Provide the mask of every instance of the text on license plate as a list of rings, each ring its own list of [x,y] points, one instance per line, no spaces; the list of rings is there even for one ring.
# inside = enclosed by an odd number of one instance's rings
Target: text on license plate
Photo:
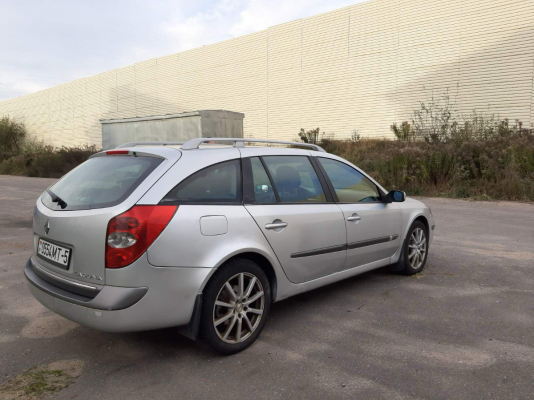
[[[43,257],[65,266],[68,266],[70,254],[70,249],[64,248],[48,242],[42,239],[39,239],[37,254]]]

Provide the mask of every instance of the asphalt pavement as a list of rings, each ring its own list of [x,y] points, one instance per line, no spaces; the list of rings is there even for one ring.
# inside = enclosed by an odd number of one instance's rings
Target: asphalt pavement
[[[534,205],[508,202],[480,202],[432,198],[422,198],[432,209],[437,225],[428,263],[423,273],[410,277],[393,274],[383,269],[368,273],[274,304],[265,329],[257,342],[244,352],[230,357],[220,357],[177,333],[174,329],[124,334],[102,333],[66,320],[45,309],[30,294],[22,269],[31,252],[32,234],[31,223],[33,207],[38,196],[54,180],[46,179],[0,176],[0,385],[33,367],[53,363],[74,363],[82,373],[75,382],[52,397],[59,399],[270,399],[274,398],[319,399],[534,399]]]

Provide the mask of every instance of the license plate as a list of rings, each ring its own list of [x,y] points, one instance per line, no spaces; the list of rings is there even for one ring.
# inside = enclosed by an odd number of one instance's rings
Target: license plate
[[[39,239],[37,251],[37,254],[42,257],[53,262],[66,269],[69,264],[71,250],[57,245],[49,242],[42,239]]]

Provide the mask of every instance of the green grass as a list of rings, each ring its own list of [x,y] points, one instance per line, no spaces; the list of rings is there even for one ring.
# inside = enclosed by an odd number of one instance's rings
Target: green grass
[[[24,393],[31,397],[41,397],[43,394],[58,391],[64,387],[63,381],[55,378],[65,378],[66,376],[62,370],[52,370],[54,371],[42,370],[44,371],[33,372],[24,374],[25,377],[29,379],[29,383],[24,388]]]

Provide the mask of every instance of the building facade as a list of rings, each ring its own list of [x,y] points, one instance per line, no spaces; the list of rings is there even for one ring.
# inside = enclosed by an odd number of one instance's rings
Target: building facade
[[[0,103],[0,115],[8,115],[25,124],[29,133],[54,145],[102,144],[100,119],[125,118],[178,113],[201,109],[224,109],[245,113],[244,132],[246,137],[277,139],[296,139],[300,128],[311,129],[318,127],[327,134],[346,139],[356,129],[362,137],[393,137],[389,125],[406,119],[419,102],[448,91],[458,110],[465,113],[475,110],[521,120],[526,126],[534,123],[533,92],[534,58],[534,0],[372,0],[323,14],[282,24],[255,33],[199,48],[141,62]]]

